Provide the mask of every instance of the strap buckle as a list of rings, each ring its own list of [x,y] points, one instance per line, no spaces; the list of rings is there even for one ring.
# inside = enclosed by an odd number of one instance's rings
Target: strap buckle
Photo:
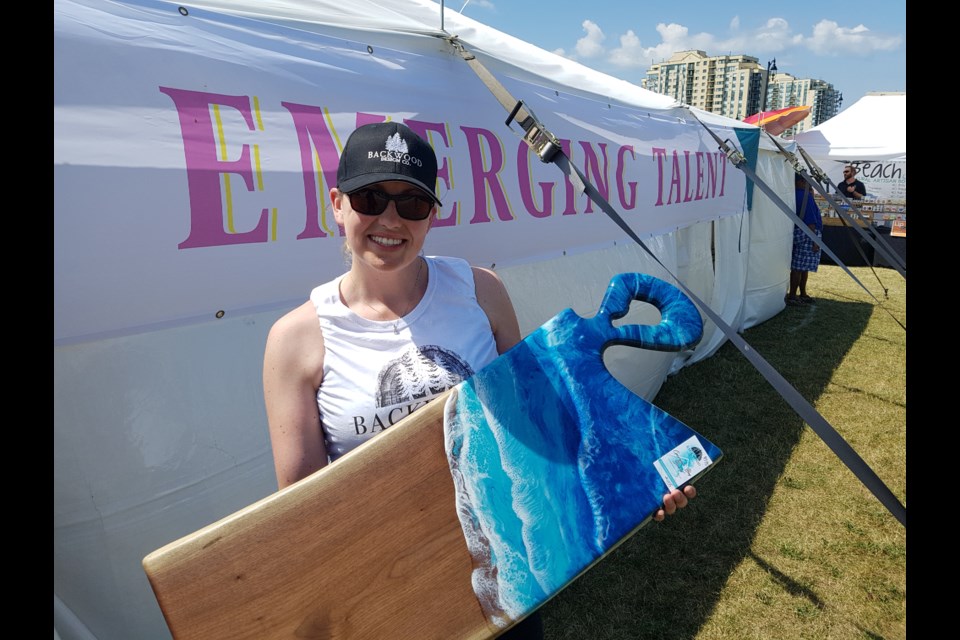
[[[557,152],[561,150],[560,142],[542,123],[522,100],[518,100],[515,106],[506,119],[505,123],[508,127],[522,108],[528,116],[519,124],[525,131],[524,140],[536,153],[542,162],[550,163]]]
[[[733,145],[729,139],[720,142],[718,137],[719,147],[725,154],[730,161],[736,168],[747,162],[745,156]]]

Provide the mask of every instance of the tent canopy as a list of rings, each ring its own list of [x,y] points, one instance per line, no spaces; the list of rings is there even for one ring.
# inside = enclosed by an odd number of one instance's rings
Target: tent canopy
[[[683,118],[686,111],[693,112],[703,123],[730,127],[742,125],[739,121],[680,103],[672,97],[651,91],[624,80],[598,71],[483,24],[457,12],[454,7],[445,6],[441,16],[441,2],[433,0],[352,0],[346,3],[339,0],[287,0],[265,4],[260,0],[195,0],[189,7],[216,13],[260,20],[275,25],[329,34],[338,31],[343,38],[363,40],[361,32],[376,32],[378,41],[388,46],[394,41],[400,49],[409,49],[411,34],[438,40],[437,49],[446,55],[450,52],[439,40],[450,35],[458,37],[472,53],[478,55],[494,74],[504,74],[534,84],[542,83],[544,79],[576,95],[670,114]],[[159,0],[177,6],[181,3],[174,0]],[[127,4],[135,4],[140,0],[127,0]]]
[[[795,135],[795,141],[814,158],[844,162],[855,161],[906,161],[906,92],[900,93],[870,93],[836,116],[813,128]]]

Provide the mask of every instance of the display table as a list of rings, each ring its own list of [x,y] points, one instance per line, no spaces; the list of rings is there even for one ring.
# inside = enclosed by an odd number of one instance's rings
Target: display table
[[[828,224],[826,219],[823,229],[823,238],[826,245],[845,266],[869,266],[892,267],[888,260],[880,253],[875,251],[874,246],[853,229],[844,225]],[[884,242],[898,255],[906,262],[906,237],[890,237],[890,227],[876,226],[871,228],[871,233],[875,234],[880,242]],[[821,258],[821,264],[837,264],[825,251]]]

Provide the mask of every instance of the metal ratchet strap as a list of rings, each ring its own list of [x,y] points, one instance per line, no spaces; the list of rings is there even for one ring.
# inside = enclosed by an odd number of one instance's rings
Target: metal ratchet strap
[[[488,70],[480,62],[474,54],[464,48],[457,36],[451,36],[446,39],[476,73],[501,104],[509,113],[505,123],[509,128],[511,121],[516,120],[524,130],[524,140],[536,153],[542,162],[549,162],[555,153],[560,150],[560,142],[544,128],[532,112],[527,109],[522,101],[516,100]]]
[[[543,162],[556,164],[580,192],[588,196],[632,239],[657,262],[676,283],[757,369],[799,415],[894,516],[901,524],[906,525],[906,510],[893,493],[833,427],[777,371],[716,313],[673,274],[647,246],[563,152],[558,139],[552,135],[523,103],[512,98],[509,93],[454,36],[447,39],[476,72],[484,83],[510,113],[506,121],[507,127],[517,114],[523,119],[518,121],[526,132],[524,140],[537,154]]]

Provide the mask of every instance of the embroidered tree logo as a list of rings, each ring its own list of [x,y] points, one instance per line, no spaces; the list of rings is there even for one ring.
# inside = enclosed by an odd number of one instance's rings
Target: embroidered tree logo
[[[408,153],[408,147],[406,141],[401,138],[399,132],[397,132],[388,138],[386,142],[386,150],[398,154],[404,154]]]

